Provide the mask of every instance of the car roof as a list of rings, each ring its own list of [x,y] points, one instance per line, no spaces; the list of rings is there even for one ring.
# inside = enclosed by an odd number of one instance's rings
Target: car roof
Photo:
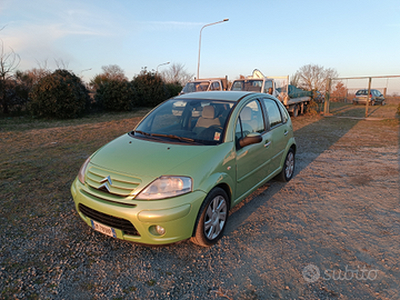
[[[208,91],[204,92],[197,92],[187,93],[173,98],[176,99],[197,99],[218,100],[233,101],[237,101],[241,100],[245,96],[253,94],[256,95],[257,93],[250,92],[244,91]],[[261,95],[265,95],[267,94],[263,94]]]
[[[361,89],[356,92],[364,91],[366,92],[369,90],[367,89]],[[369,89],[372,91],[378,91],[375,89]]]

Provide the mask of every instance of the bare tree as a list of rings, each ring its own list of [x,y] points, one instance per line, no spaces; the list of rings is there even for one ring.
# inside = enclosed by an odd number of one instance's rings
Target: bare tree
[[[89,84],[91,88],[95,91],[104,83],[110,81],[127,81],[128,79],[125,75],[124,71],[120,66],[116,65],[110,65],[106,66],[102,66],[103,73],[99,74],[92,78]]]
[[[9,102],[10,100],[7,92],[12,82],[13,77],[13,73],[17,68],[20,62],[20,56],[14,52],[14,51],[11,47],[9,52],[4,51],[4,43],[0,40],[1,44],[0,55],[0,103],[3,109],[4,114],[9,114]]]
[[[161,75],[163,79],[166,83],[178,83],[183,86],[189,81],[193,78],[194,74],[191,74],[186,71],[183,64],[175,63],[173,63],[169,68],[161,73]]]
[[[69,66],[69,62],[67,61],[62,60],[64,59],[54,59],[54,61],[58,70],[59,69],[67,70]]]
[[[326,69],[323,66],[309,64],[302,67],[295,73],[293,77],[298,77],[298,87],[308,90],[316,90],[322,92],[326,92],[326,86],[328,78],[338,77],[338,74],[336,70],[330,68]]]
[[[334,100],[339,101],[343,101],[346,97],[347,93],[347,89],[345,85],[344,85],[342,81],[339,81],[333,88],[331,95],[331,99]]]
[[[32,88],[34,84],[38,83],[40,79],[44,78],[46,76],[51,74],[51,71],[47,69],[39,68],[32,68],[32,69],[24,71],[16,71],[15,74],[15,78],[19,84],[22,84],[28,87],[28,88]]]
[[[125,76],[125,73],[123,69],[120,66],[116,65],[109,65],[107,66],[102,66],[103,73],[101,74],[103,75],[109,79],[113,80],[124,81],[129,79]]]

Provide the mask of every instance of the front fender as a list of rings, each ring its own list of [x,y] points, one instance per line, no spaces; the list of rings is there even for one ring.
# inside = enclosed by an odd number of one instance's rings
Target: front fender
[[[233,190],[235,186],[234,173],[233,173],[235,168],[233,165],[231,169],[232,173],[227,173],[223,172],[215,173],[210,176],[205,180],[204,180],[198,188],[200,190],[208,194],[214,187],[219,186],[223,186],[230,198],[230,201],[232,201]]]

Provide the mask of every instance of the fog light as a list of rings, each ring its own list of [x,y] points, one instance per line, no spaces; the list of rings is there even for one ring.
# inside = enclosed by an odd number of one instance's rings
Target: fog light
[[[156,228],[156,232],[160,235],[161,235],[165,234],[165,230],[162,226],[158,225],[156,225],[155,230]]]

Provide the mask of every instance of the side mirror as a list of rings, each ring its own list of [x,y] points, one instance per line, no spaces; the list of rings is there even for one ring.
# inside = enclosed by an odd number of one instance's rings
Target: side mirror
[[[260,133],[250,133],[245,137],[239,140],[239,144],[241,148],[242,148],[249,145],[259,143],[262,141],[262,137]]]

